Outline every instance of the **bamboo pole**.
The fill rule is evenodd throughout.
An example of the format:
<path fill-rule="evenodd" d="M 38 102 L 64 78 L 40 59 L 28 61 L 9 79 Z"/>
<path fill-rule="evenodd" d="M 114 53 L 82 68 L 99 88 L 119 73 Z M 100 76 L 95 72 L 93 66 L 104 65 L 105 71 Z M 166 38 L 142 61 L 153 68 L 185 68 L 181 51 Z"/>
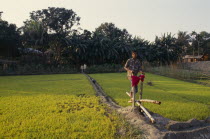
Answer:
<path fill-rule="evenodd" d="M 141 104 L 138 100 L 136 103 L 138 104 L 142 111 L 143 109 L 144 112 L 149 118 L 152 123 L 155 123 L 155 120 L 150 114 Z"/>
<path fill-rule="evenodd" d="M 138 106 L 139 104 L 140 109 L 147 115 L 152 123 L 155 123 L 155 120 L 154 119 L 146 109 L 141 105 L 140 101 L 133 101 L 134 104 L 136 102 Z M 130 98 L 130 95 L 127 91 L 126 93 Z M 135 107 L 135 104 L 134 105 Z"/>
<path fill-rule="evenodd" d="M 159 101 L 146 99 L 141 99 L 138 101 L 142 102 L 146 102 L 150 103 L 159 104 L 160 106 L 161 102 Z"/>
<path fill-rule="evenodd" d="M 132 106 L 134 109 L 135 105 L 135 92 L 136 94 L 135 90 L 136 91 L 134 87 L 132 87 L 132 95 L 133 93 L 132 98 Z"/>
<path fill-rule="evenodd" d="M 130 97 L 131 97 L 129 92 L 126 92 L 126 94 Z"/>
<path fill-rule="evenodd" d="M 140 87 L 140 91 L 139 100 L 142 99 L 143 91 L 143 82 L 141 81 Z"/>

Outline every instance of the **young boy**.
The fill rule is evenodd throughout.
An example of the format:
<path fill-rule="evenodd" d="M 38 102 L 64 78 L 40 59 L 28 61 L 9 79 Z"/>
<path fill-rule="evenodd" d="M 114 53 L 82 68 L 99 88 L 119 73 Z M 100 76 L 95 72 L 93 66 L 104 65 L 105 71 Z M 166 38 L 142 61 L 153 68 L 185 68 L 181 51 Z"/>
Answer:
<path fill-rule="evenodd" d="M 132 58 L 128 59 L 124 67 L 124 68 L 127 72 L 127 76 L 128 78 L 131 82 L 131 86 L 133 89 L 132 88 L 129 95 L 131 98 L 132 99 L 128 102 L 132 101 L 133 92 L 137 92 L 136 93 L 138 92 L 138 87 L 137 85 L 133 87 L 132 86 L 132 76 L 137 76 L 140 71 L 140 73 L 142 72 L 141 65 L 140 61 L 137 59 L 137 53 L 136 51 L 132 51 Z"/>

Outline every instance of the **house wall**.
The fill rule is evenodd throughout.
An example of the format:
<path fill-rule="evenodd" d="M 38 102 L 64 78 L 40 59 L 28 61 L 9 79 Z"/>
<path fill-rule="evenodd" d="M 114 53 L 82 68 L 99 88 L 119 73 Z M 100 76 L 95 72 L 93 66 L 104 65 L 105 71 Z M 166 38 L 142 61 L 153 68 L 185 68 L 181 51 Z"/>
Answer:
<path fill-rule="evenodd" d="M 208 61 L 210 57 L 207 55 L 204 56 L 204 61 Z"/>

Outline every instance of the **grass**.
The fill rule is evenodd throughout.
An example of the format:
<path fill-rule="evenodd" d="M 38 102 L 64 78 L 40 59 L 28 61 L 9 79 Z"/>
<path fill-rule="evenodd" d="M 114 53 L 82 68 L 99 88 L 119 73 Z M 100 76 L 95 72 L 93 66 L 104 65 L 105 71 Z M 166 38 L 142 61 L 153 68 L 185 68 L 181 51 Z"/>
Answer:
<path fill-rule="evenodd" d="M 210 85 L 210 80 L 195 80 L 198 82 L 205 83 L 203 84 Z"/>
<path fill-rule="evenodd" d="M 146 70 L 147 71 L 151 73 L 152 73 L 165 76 L 173 78 L 187 81 L 194 80 L 208 79 L 209 77 L 209 75 L 200 71 L 185 69 L 182 67 L 173 66 L 173 65 L 168 66 L 152 67 L 148 65 L 148 67 L 146 66 L 147 67 Z"/>
<path fill-rule="evenodd" d="M 130 137 L 133 133 L 128 130 L 129 126 L 121 117 L 102 104 L 99 103 L 99 98 L 95 96 L 95 93 L 92 87 L 84 75 L 78 74 L 60 74 L 58 75 L 45 75 L 23 76 L 8 76 L 0 77 L 0 138 L 92 138 L 124 138 Z M 122 137 L 117 131 L 124 128 L 126 135 Z"/>
<path fill-rule="evenodd" d="M 143 98 L 158 100 L 162 102 L 162 105 L 148 104 L 144 103 L 145 107 L 154 112 L 162 115 L 173 120 L 181 121 L 185 121 L 194 118 L 201 120 L 207 118 L 210 114 L 210 87 L 182 81 L 175 79 L 161 76 L 147 73 L 144 85 L 144 89 Z M 130 106 L 131 104 L 127 102 L 129 99 L 125 92 L 130 90 L 130 82 L 126 78 L 126 73 L 111 73 L 109 74 L 91 74 L 92 77 L 97 80 L 107 94 L 113 98 L 119 105 L 124 106 Z M 153 86 L 150 86 L 145 83 L 149 82 L 149 81 L 153 83 Z"/>

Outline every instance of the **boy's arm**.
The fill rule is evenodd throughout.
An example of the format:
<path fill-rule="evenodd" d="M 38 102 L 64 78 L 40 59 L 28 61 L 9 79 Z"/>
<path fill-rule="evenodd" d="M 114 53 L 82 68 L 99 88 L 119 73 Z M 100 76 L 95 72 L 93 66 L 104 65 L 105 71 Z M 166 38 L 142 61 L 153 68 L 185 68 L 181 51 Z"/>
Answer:
<path fill-rule="evenodd" d="M 125 70 L 131 72 L 132 74 L 132 70 L 128 69 L 129 68 L 124 67 Z"/>
<path fill-rule="evenodd" d="M 127 67 L 129 67 L 129 59 L 128 59 L 124 67 L 125 70 L 131 72 L 132 74 L 132 70 L 131 70 Z"/>

